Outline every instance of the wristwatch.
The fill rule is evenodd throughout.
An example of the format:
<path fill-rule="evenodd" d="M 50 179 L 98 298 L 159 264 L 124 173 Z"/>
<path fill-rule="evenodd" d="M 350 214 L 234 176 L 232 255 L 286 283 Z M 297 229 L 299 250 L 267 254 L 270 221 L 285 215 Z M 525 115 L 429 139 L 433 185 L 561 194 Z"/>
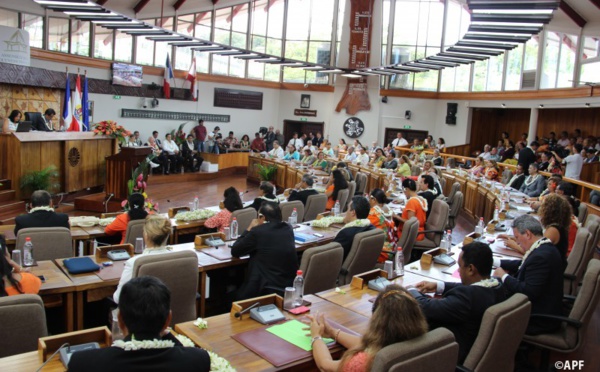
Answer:
<path fill-rule="evenodd" d="M 322 340 L 322 337 L 320 336 L 316 336 L 312 338 L 311 341 L 311 347 L 312 347 L 315 341 L 318 340 Z"/>

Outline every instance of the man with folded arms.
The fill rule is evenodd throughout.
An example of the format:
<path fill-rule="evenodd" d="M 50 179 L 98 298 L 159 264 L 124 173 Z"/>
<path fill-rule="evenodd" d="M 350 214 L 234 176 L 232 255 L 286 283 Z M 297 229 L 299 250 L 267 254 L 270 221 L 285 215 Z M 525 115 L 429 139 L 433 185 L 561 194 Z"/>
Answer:
<path fill-rule="evenodd" d="M 443 282 L 431 282 L 423 281 L 408 290 L 419 302 L 431 328 L 444 327 L 452 331 L 459 345 L 459 363 L 462 363 L 468 354 L 478 334 L 485 311 L 490 307 L 504 300 L 506 296 L 501 284 L 496 278 L 490 278 L 493 259 L 491 249 L 486 243 L 474 242 L 463 247 L 458 259 L 458 263 L 461 283 Z M 427 292 L 442 295 L 442 299 L 436 299 L 423 294 Z"/>
<path fill-rule="evenodd" d="M 232 256 L 238 258 L 246 255 L 250 255 L 246 279 L 240 289 L 233 296 L 236 301 L 273 293 L 283 294 L 285 287 L 292 286 L 298 267 L 298 263 L 293 230 L 291 226 L 282 220 L 281 210 L 277 204 L 270 202 L 263 202 L 260 208 L 258 219 L 254 219 L 247 230 L 243 232 L 233 245 L 231 252 Z"/>
<path fill-rule="evenodd" d="M 368 218 L 369 213 L 371 208 L 368 199 L 362 196 L 354 196 L 347 212 L 344 218 L 344 227 L 339 231 L 334 240 L 342 246 L 344 250 L 344 259 L 346 258 L 350 251 L 356 234 L 374 229 L 375 228 L 371 223 Z"/>
<path fill-rule="evenodd" d="M 318 193 L 313 187 L 314 180 L 310 174 L 304 174 L 302 178 L 300 183 L 297 185 L 295 189 L 291 190 L 287 201 L 294 201 L 298 200 L 301 201 L 303 205 L 306 205 L 307 200 L 309 196 L 313 195 L 317 195 Z"/>
<path fill-rule="evenodd" d="M 143 276 L 133 279 L 124 285 L 120 297 L 118 319 L 119 326 L 125 336 L 124 340 L 114 341 L 110 347 L 99 349 L 79 351 L 72 354 L 68 367 L 69 372 L 122 371 L 178 371 L 183 372 L 188 371 L 201 372 L 210 370 L 210 357 L 206 351 L 195 347 L 184 347 L 167 329 L 173 316 L 170 309 L 171 295 L 170 290 L 157 277 Z"/>
<path fill-rule="evenodd" d="M 500 278 L 508 294 L 523 293 L 528 297 L 532 305 L 531 314 L 562 315 L 563 279 L 564 265 L 559 251 L 548 239 L 544 238 L 542 225 L 532 215 L 522 215 L 513 221 L 513 231 L 516 241 L 525 252 L 522 260 L 501 260 L 494 257 L 494 266 L 498 267 L 494 272 L 494 276 Z M 553 332 L 560 327 L 560 322 L 531 317 L 526 332 L 531 335 Z"/>

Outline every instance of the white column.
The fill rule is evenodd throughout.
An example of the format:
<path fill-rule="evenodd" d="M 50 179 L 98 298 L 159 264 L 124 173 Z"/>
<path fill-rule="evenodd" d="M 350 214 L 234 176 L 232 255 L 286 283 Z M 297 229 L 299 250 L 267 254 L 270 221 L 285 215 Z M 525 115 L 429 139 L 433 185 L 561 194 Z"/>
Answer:
<path fill-rule="evenodd" d="M 539 109 L 537 108 L 532 108 L 530 114 L 530 118 L 529 123 L 527 145 L 528 145 L 533 141 L 534 141 L 536 137 L 538 120 L 539 113 Z"/>

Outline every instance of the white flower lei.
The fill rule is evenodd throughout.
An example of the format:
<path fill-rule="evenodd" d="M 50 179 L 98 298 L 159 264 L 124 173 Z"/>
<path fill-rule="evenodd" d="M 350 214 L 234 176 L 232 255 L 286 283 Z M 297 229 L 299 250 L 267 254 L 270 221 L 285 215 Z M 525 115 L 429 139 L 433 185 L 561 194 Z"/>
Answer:
<path fill-rule="evenodd" d="M 531 247 L 524 255 L 520 265 L 519 266 L 519 270 L 523 264 L 527 259 L 531 253 L 542 245 L 547 243 L 551 243 L 551 241 L 547 238 L 541 238 L 532 245 Z"/>
<path fill-rule="evenodd" d="M 113 342 L 112 346 L 120 348 L 127 351 L 146 349 L 154 349 L 171 348 L 175 346 L 175 342 L 168 340 L 161 340 L 157 339 L 151 340 L 145 340 L 139 341 L 132 337 L 131 341 L 118 340 Z"/>
<path fill-rule="evenodd" d="M 495 287 L 499 285 L 499 281 L 495 278 L 487 278 L 489 279 L 484 279 L 478 282 L 470 284 L 473 286 L 478 286 L 487 288 L 491 288 Z"/>
<path fill-rule="evenodd" d="M 378 213 L 382 215 L 386 218 L 388 219 L 392 217 L 392 213 L 393 214 L 391 210 L 386 213 L 379 205 L 376 205 L 374 208 Z"/>
<path fill-rule="evenodd" d="M 204 349 L 209 355 L 211 363 L 210 364 L 210 371 L 217 371 L 234 372 L 236 371 L 226 359 L 211 351 Z M 175 337 L 181 342 L 184 347 L 195 347 L 193 341 L 186 336 L 179 334 L 175 334 Z"/>
<path fill-rule="evenodd" d="M 346 224 L 342 229 L 343 229 L 351 227 L 366 227 L 370 225 L 372 223 L 367 219 L 359 219 L 355 220 Z"/>
<path fill-rule="evenodd" d="M 54 209 L 48 206 L 41 206 L 39 207 L 35 207 L 30 209 L 29 213 L 32 213 L 38 211 L 46 211 L 53 212 L 54 210 Z"/>
<path fill-rule="evenodd" d="M 539 175 L 540 174 L 536 174 L 532 177 L 531 175 L 527 177 L 526 181 L 525 179 L 525 184 L 528 186 L 532 184 L 537 178 Z"/>
<path fill-rule="evenodd" d="M 421 205 L 422 208 L 426 213 L 428 209 L 428 205 L 427 200 L 422 197 L 417 195 L 418 196 L 412 197 L 407 201 L 413 200 L 412 199 L 414 198 L 418 200 Z"/>
<path fill-rule="evenodd" d="M 314 227 L 326 228 L 333 224 L 338 223 L 343 223 L 343 217 L 339 216 L 327 216 L 329 217 L 324 217 L 318 220 L 312 220 L 311 222 L 311 226 Z"/>

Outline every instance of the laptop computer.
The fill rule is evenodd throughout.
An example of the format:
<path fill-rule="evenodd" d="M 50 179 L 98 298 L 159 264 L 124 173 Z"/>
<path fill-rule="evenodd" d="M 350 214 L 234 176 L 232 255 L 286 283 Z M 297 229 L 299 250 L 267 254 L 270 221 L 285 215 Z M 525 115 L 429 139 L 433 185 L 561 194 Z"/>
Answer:
<path fill-rule="evenodd" d="M 23 121 L 18 124 L 16 132 L 27 132 L 31 131 L 32 127 L 32 122 L 30 121 Z"/>

